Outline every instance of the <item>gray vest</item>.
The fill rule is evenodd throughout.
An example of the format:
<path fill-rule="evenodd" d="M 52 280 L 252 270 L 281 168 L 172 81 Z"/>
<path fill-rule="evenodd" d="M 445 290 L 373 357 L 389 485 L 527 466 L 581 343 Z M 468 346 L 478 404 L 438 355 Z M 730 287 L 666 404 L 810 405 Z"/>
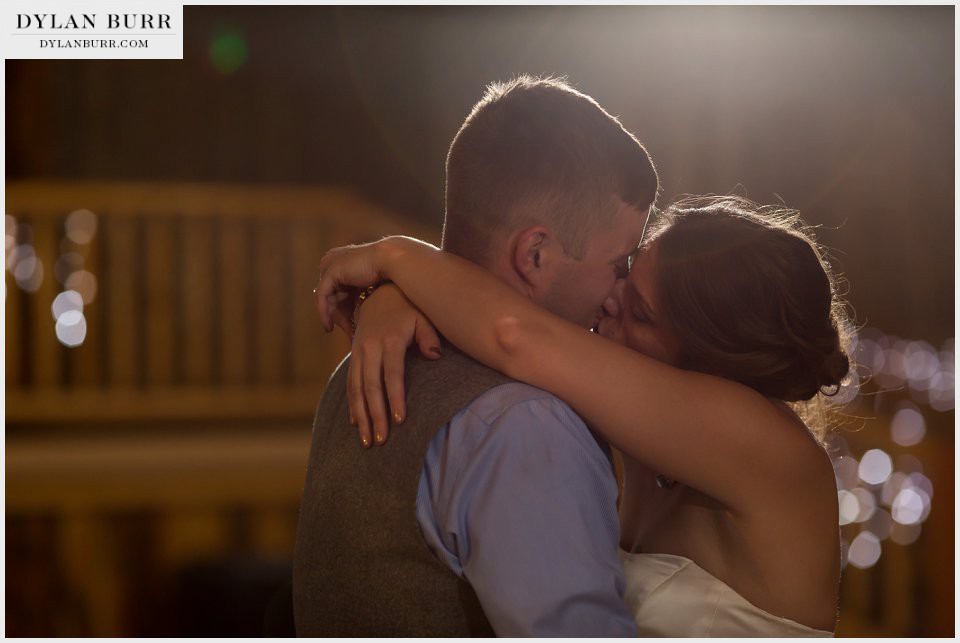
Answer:
<path fill-rule="evenodd" d="M 363 450 L 357 429 L 349 424 L 346 391 L 347 359 L 340 365 L 328 384 L 316 416 L 297 533 L 293 585 L 296 628 L 299 636 L 356 636 L 453 637 L 494 635 L 471 586 L 454 574 L 429 551 L 421 535 L 414 508 L 426 449 L 437 431 L 473 399 L 494 386 L 510 382 L 508 378 L 470 359 L 448 343 L 443 344 L 443 358 L 432 362 L 421 357 L 415 348 L 406 358 L 407 418 L 403 424 L 392 427 L 386 445 Z"/>

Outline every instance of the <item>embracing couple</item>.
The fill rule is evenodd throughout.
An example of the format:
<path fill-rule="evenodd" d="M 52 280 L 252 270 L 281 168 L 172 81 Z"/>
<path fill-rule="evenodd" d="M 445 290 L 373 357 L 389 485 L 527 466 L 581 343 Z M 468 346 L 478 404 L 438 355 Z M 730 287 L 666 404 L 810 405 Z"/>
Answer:
<path fill-rule="evenodd" d="M 644 146 L 592 99 L 559 80 L 524 77 L 489 87 L 453 140 L 448 156 L 443 250 L 404 236 L 331 251 L 323 258 L 316 302 L 328 331 L 337 324 L 353 335 L 353 351 L 333 375 L 317 410 L 293 565 L 297 634 L 309 636 L 831 636 L 836 623 L 840 557 L 835 477 L 812 406 L 838 388 L 849 368 L 833 281 L 822 255 L 794 212 L 733 197 L 693 197 L 652 212 L 660 183 Z M 622 480 L 619 486 L 611 445 L 622 455 Z"/>

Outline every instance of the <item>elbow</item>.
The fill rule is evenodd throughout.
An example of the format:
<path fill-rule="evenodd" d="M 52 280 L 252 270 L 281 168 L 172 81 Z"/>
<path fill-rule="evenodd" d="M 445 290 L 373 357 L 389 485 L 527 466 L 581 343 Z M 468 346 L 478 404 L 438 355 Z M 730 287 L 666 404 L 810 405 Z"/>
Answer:
<path fill-rule="evenodd" d="M 516 379 L 520 376 L 516 369 L 524 360 L 524 353 L 529 347 L 529 331 L 518 317 L 514 315 L 507 315 L 495 321 L 493 335 L 495 356 L 494 365 L 498 370 L 512 378 Z"/>

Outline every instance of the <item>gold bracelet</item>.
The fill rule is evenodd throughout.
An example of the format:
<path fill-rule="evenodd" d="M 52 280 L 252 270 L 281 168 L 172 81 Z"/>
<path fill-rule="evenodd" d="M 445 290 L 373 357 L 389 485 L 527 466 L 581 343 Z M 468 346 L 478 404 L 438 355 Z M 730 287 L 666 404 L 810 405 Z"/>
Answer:
<path fill-rule="evenodd" d="M 381 284 L 383 282 L 371 285 L 363 289 L 359 292 L 351 318 L 351 334 L 355 334 L 357 326 L 357 317 L 362 304 Z"/>

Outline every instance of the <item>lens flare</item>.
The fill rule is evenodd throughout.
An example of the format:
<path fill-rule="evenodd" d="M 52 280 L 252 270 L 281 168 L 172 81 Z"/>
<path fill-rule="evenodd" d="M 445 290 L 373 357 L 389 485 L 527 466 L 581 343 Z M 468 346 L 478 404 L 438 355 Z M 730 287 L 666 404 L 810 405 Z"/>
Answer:
<path fill-rule="evenodd" d="M 246 39 L 240 28 L 229 26 L 220 29 L 211 42 L 208 52 L 210 61 L 214 68 L 224 75 L 231 75 L 240 69 L 246 61 L 248 56 L 248 49 Z"/>
<path fill-rule="evenodd" d="M 889 455 L 879 449 L 871 449 L 864 454 L 859 465 L 859 478 L 868 484 L 876 485 L 883 484 L 890 476 L 892 472 L 892 461 Z"/>
<path fill-rule="evenodd" d="M 78 292 L 71 290 L 67 290 L 57 295 L 51 306 L 51 312 L 54 320 L 58 320 L 66 313 L 72 311 L 83 311 L 83 300 Z"/>
<path fill-rule="evenodd" d="M 97 228 L 97 216 L 89 210 L 85 209 L 80 209 L 72 212 L 67 218 L 65 222 L 65 234 L 74 244 L 83 245 L 90 243 L 96 234 Z"/>
<path fill-rule="evenodd" d="M 918 408 L 911 404 L 905 402 L 894 414 L 891 423 L 891 439 L 900 446 L 913 446 L 921 442 L 926 433 L 926 423 Z"/>
<path fill-rule="evenodd" d="M 879 560 L 881 553 L 881 546 L 879 538 L 869 531 L 861 531 L 854 539 L 850 545 L 848 553 L 848 563 L 862 570 L 873 566 Z"/>
<path fill-rule="evenodd" d="M 77 310 L 68 310 L 61 315 L 57 320 L 55 329 L 57 338 L 64 345 L 70 347 L 75 347 L 81 345 L 85 339 L 87 330 L 87 326 L 85 318 L 82 312 Z"/>

